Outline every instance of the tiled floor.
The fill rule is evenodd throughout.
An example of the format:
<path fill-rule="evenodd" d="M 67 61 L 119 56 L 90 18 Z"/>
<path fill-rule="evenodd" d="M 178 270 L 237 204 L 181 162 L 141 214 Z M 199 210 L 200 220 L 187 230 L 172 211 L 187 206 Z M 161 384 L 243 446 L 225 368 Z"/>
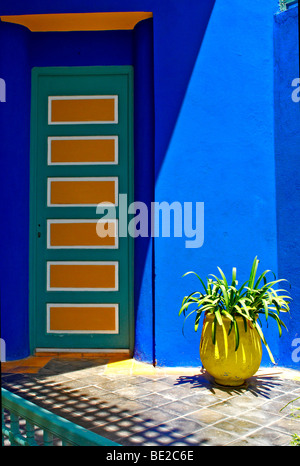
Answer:
<path fill-rule="evenodd" d="M 227 388 L 216 385 L 210 376 L 196 368 L 157 368 L 131 360 L 109 360 L 98 357 L 68 357 L 51 355 L 39 360 L 33 358 L 16 364 L 8 363 L 2 367 L 2 386 L 15 393 L 69 420 L 120 444 L 128 446 L 144 445 L 159 446 L 215 446 L 290 445 L 293 433 L 300 434 L 300 419 L 294 415 L 299 413 L 300 399 L 285 407 L 287 403 L 300 396 L 300 372 L 281 369 L 263 368 L 240 388 Z"/>

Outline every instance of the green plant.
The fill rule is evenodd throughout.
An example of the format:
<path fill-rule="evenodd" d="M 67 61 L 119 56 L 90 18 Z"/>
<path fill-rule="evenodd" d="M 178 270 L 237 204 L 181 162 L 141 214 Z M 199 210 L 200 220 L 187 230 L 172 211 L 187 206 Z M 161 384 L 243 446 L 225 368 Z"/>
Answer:
<path fill-rule="evenodd" d="M 286 327 L 284 323 L 279 317 L 281 312 L 289 312 L 289 302 L 291 299 L 286 290 L 273 288 L 278 283 L 285 280 L 277 280 L 273 272 L 266 270 L 256 279 L 256 277 L 259 261 L 256 256 L 252 265 L 249 279 L 239 288 L 236 276 L 237 272 L 235 266 L 232 270 L 231 282 L 228 282 L 225 275 L 222 270 L 218 267 L 221 278 L 211 274 L 206 279 L 206 285 L 198 274 L 192 271 L 185 273 L 183 277 L 193 273 L 199 279 L 204 291 L 196 291 L 184 297 L 179 313 L 185 316 L 184 322 L 191 314 L 195 313 L 195 331 L 197 331 L 202 313 L 211 314 L 215 316 L 212 328 L 212 340 L 215 345 L 216 338 L 216 331 L 217 325 L 223 325 L 222 317 L 226 317 L 231 320 L 228 335 L 234 328 L 235 336 L 235 351 L 239 346 L 239 330 L 236 318 L 241 317 L 244 323 L 245 330 L 246 332 L 249 323 L 255 328 L 268 351 L 271 361 L 275 363 L 273 356 L 267 343 L 261 327 L 260 315 L 264 315 L 266 322 L 269 317 L 275 320 L 278 326 L 279 336 L 282 334 L 282 327 Z M 267 283 L 266 275 L 271 272 L 276 279 Z M 193 311 L 190 312 L 189 306 Z"/>
<path fill-rule="evenodd" d="M 295 433 L 295 434 L 292 435 L 292 439 L 291 444 L 293 446 L 300 446 L 300 437 L 299 435 Z"/>

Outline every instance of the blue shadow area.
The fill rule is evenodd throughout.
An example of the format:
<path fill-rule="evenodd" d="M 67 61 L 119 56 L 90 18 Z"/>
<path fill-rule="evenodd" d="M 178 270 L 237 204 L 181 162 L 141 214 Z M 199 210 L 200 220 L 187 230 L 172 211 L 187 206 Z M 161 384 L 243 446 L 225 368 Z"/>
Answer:
<path fill-rule="evenodd" d="M 299 156 L 300 150 L 300 99 L 299 85 L 292 85 L 293 81 L 299 77 L 298 21 L 298 8 L 295 7 L 274 16 L 275 90 L 274 94 L 275 116 L 275 153 L 276 175 L 277 213 L 278 261 L 279 274 L 290 282 L 291 287 L 290 292 L 293 299 L 291 306 L 291 314 L 284 319 L 289 331 L 284 333 L 280 343 L 280 364 L 289 367 L 300 368 L 300 334 L 299 330 L 300 314 L 300 246 L 299 242 L 300 232 L 300 160 Z"/>
<path fill-rule="evenodd" d="M 0 35 L 3 46 L 0 59 L 2 76 L 7 83 L 8 102 L 1 109 L 1 120 L 3 164 L 1 188 L 3 192 L 3 219 L 7 229 L 1 233 L 3 249 L 1 272 L 1 303 L 2 335 L 7 343 L 7 359 L 16 359 L 29 356 L 28 328 L 28 262 L 29 194 L 30 79 L 30 68 L 39 66 L 134 65 L 136 74 L 135 91 L 135 199 L 145 202 L 148 207 L 155 197 L 154 188 L 182 103 L 199 49 L 205 33 L 214 2 L 191 1 L 187 7 L 183 2 L 161 1 L 128 1 L 125 8 L 121 0 L 97 2 L 80 0 L 69 2 L 48 1 L 42 2 L 30 1 L 25 4 L 17 0 L 12 3 L 5 0 L 0 5 L 0 15 L 47 13 L 110 11 L 153 11 L 153 20 L 144 21 L 131 31 L 79 32 L 30 32 L 23 26 L 0 22 Z M 155 315 L 153 304 L 155 281 L 153 242 L 151 238 L 136 238 L 135 251 L 136 357 L 151 362 L 155 359 L 154 323 Z M 14 208 L 18 207 L 18 229 Z"/>
<path fill-rule="evenodd" d="M 0 24 L 0 43 L 2 44 L 0 58 L 1 77 L 6 81 L 6 102 L 0 104 L 1 178 L 0 184 L 1 194 L 1 259 L 0 282 L 1 304 L 1 336 L 6 342 L 6 359 L 19 359 L 28 355 L 29 348 L 28 331 L 28 275 L 29 217 L 29 153 L 30 83 L 29 48 L 29 32 L 25 27 Z"/>

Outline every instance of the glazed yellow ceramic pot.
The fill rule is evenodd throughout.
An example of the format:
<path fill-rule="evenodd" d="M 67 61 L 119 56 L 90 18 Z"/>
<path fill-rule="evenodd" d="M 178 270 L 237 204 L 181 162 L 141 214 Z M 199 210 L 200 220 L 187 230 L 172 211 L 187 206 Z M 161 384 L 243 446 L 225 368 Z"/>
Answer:
<path fill-rule="evenodd" d="M 204 319 L 200 344 L 200 358 L 203 366 L 209 374 L 214 377 L 216 383 L 227 386 L 238 386 L 243 384 L 246 379 L 254 375 L 260 367 L 262 356 L 262 347 L 261 340 L 256 330 L 248 323 L 247 331 L 245 331 L 243 317 L 237 317 L 236 320 L 238 325 L 240 338 L 238 350 L 235 352 L 235 333 L 233 328 L 228 337 L 230 322 L 229 318 L 223 318 L 223 326 L 216 324 L 216 341 L 213 345 L 212 338 L 212 325 L 215 315 L 206 315 Z"/>

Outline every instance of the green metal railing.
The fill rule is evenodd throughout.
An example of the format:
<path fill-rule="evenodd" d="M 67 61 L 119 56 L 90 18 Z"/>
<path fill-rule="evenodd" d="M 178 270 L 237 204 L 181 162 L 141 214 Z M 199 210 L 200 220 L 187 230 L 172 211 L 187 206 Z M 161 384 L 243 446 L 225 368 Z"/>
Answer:
<path fill-rule="evenodd" d="M 286 11 L 289 7 L 298 3 L 298 0 L 279 0 L 279 6 L 281 11 Z"/>
<path fill-rule="evenodd" d="M 2 445 L 17 446 L 59 446 L 121 446 L 121 445 L 87 430 L 32 403 L 5 389 L 1 389 L 2 407 Z M 39 437 L 37 440 L 37 432 Z"/>

